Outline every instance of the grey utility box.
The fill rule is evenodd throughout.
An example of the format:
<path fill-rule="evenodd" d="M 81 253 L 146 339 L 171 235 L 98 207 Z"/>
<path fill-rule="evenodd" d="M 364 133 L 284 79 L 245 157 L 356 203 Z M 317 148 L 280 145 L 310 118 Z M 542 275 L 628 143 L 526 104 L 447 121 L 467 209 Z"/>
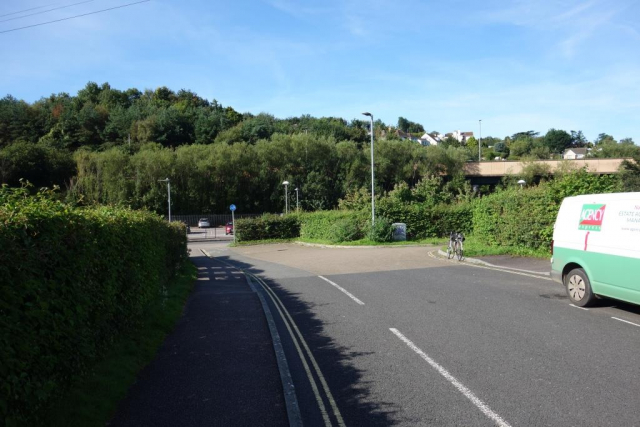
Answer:
<path fill-rule="evenodd" d="M 396 241 L 406 241 L 406 224 L 404 223 L 394 223 L 392 224 L 393 230 L 393 240 Z"/>

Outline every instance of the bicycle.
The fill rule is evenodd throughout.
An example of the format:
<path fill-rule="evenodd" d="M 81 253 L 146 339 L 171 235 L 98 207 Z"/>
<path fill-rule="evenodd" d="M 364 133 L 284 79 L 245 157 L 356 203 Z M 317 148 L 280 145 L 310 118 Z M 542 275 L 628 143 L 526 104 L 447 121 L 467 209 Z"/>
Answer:
<path fill-rule="evenodd" d="M 457 233 L 451 231 L 450 235 L 449 242 L 447 250 L 447 258 L 450 259 L 455 255 L 456 239 Z"/>
<path fill-rule="evenodd" d="M 459 261 L 462 261 L 464 257 L 464 253 L 463 242 L 465 239 L 463 233 L 459 232 L 456 237 L 456 257 L 457 255 Z"/>
<path fill-rule="evenodd" d="M 460 262 L 464 257 L 464 253 L 463 242 L 465 239 L 463 233 L 459 232 L 451 232 L 450 235 L 449 244 L 447 250 L 447 258 L 450 259 L 456 256 Z"/>

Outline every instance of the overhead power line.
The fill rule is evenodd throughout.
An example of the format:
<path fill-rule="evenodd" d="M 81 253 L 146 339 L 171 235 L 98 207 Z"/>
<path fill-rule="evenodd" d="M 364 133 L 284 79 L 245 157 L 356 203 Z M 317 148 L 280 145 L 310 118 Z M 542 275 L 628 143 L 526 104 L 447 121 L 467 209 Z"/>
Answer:
<path fill-rule="evenodd" d="M 151 1 L 152 0 L 142 0 L 135 2 L 126 4 L 114 7 L 96 11 L 77 15 L 60 19 L 49 21 L 31 25 L 15 28 L 7 30 L 0 31 L 0 34 L 16 31 L 20 30 L 49 24 L 68 20 L 76 18 L 100 13 L 112 10 L 126 7 L 134 5 Z"/>
<path fill-rule="evenodd" d="M 0 15 L 0 19 L 2 17 L 9 16 L 26 12 L 51 6 L 56 5 L 54 4 L 47 4 L 49 5 L 45 5 L 31 8 L 19 11 L 8 13 Z"/>
<path fill-rule="evenodd" d="M 24 18 L 40 14 L 46 13 L 57 10 L 86 3 L 92 2 L 97 0 L 86 0 L 81 2 L 60 6 L 55 8 L 54 8 L 42 11 L 35 12 L 30 14 L 14 17 L 2 20 L 0 20 L 0 23 L 15 20 Z"/>

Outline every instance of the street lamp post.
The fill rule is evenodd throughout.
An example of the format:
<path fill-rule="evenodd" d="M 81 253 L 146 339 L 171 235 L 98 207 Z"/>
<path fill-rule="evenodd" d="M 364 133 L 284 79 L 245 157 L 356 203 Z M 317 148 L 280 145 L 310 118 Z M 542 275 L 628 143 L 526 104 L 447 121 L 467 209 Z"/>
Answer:
<path fill-rule="evenodd" d="M 170 187 L 170 180 L 167 176 L 167 178 L 163 180 L 158 180 L 158 182 L 165 182 L 167 183 L 168 199 L 168 221 L 171 222 L 171 201 L 170 194 L 171 196 Z"/>
<path fill-rule="evenodd" d="M 481 121 L 483 120 L 479 120 L 480 131 L 479 136 L 479 163 L 481 160 L 481 128 Z"/>
<path fill-rule="evenodd" d="M 283 184 L 285 187 L 285 214 L 288 214 L 288 187 L 289 183 L 288 181 L 284 181 Z"/>
<path fill-rule="evenodd" d="M 299 188 L 297 187 L 295 188 L 296 194 L 296 211 L 299 212 Z"/>
<path fill-rule="evenodd" d="M 363 115 L 370 117 L 371 125 L 370 129 L 371 133 L 371 214 L 372 226 L 375 222 L 375 206 L 374 183 L 374 122 L 373 115 L 368 112 L 363 113 Z"/>

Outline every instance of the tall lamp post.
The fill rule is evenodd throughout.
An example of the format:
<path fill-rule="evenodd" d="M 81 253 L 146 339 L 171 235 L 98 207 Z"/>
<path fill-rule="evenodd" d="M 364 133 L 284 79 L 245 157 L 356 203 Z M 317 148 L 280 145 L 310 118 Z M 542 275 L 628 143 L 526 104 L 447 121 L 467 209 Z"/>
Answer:
<path fill-rule="evenodd" d="M 285 214 L 288 214 L 288 187 L 289 183 L 288 181 L 284 181 L 283 184 L 285 188 Z"/>
<path fill-rule="evenodd" d="M 480 131 L 479 136 L 479 163 L 481 160 L 481 128 L 481 121 L 483 120 L 479 120 Z"/>
<path fill-rule="evenodd" d="M 171 196 L 170 189 L 170 180 L 167 176 L 167 178 L 163 180 L 158 180 L 158 182 L 165 182 L 167 183 L 168 199 L 168 221 L 171 222 L 171 201 L 170 194 Z"/>
<path fill-rule="evenodd" d="M 299 209 L 299 188 L 297 187 L 295 188 L 296 194 L 296 210 L 298 213 Z"/>
<path fill-rule="evenodd" d="M 375 209 L 374 186 L 374 122 L 373 115 L 368 112 L 363 113 L 363 115 L 370 117 L 371 125 L 370 129 L 371 133 L 371 214 L 372 226 L 375 222 Z"/>

